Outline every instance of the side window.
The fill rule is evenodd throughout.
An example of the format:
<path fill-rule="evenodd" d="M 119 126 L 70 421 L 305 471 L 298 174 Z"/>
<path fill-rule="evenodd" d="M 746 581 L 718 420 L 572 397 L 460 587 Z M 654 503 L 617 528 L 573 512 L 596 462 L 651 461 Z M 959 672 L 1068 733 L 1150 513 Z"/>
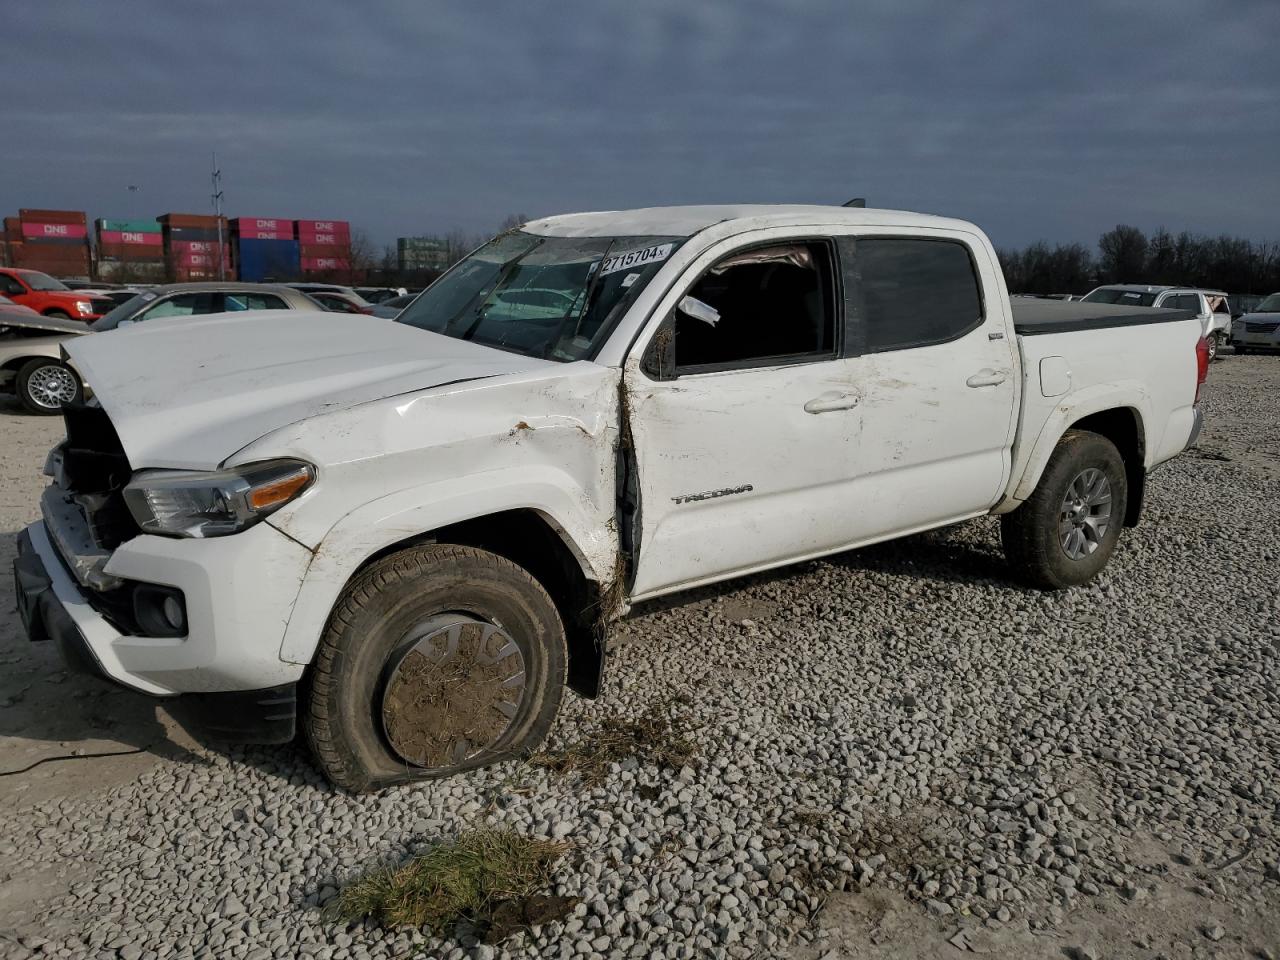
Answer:
<path fill-rule="evenodd" d="M 0 275 L 0 292 L 9 295 L 21 295 L 26 292 L 26 288 L 17 280 L 11 276 L 7 275 Z"/>
<path fill-rule="evenodd" d="M 253 310 L 287 309 L 286 303 L 276 296 L 253 293 L 226 293 L 224 297 L 224 312 L 231 312 Z"/>
<path fill-rule="evenodd" d="M 147 321 L 161 318 L 202 314 L 213 312 L 214 295 L 209 293 L 192 293 L 177 295 L 161 301 L 135 318 L 139 321 Z"/>
<path fill-rule="evenodd" d="M 1162 303 L 1162 307 L 1166 309 L 1171 309 L 1191 311 L 1197 313 L 1201 312 L 1201 306 L 1198 295 L 1193 294 L 1183 294 L 1171 296 Z"/>
<path fill-rule="evenodd" d="M 675 313 L 673 327 L 663 328 L 655 339 L 655 349 L 666 349 L 672 338 L 668 330 L 674 330 L 674 363 L 677 372 L 694 372 L 700 369 L 765 365 L 814 359 L 834 355 L 836 322 L 832 261 L 829 244 L 800 242 L 757 248 L 733 254 L 716 264 L 689 289 Z"/>
<path fill-rule="evenodd" d="M 968 248 L 958 241 L 924 239 L 874 238 L 856 240 L 856 264 L 846 264 L 846 286 L 857 289 L 866 353 L 882 352 L 940 343 L 954 339 L 978 327 L 984 316 L 979 284 Z M 850 269 L 856 266 L 856 277 L 849 276 Z"/>

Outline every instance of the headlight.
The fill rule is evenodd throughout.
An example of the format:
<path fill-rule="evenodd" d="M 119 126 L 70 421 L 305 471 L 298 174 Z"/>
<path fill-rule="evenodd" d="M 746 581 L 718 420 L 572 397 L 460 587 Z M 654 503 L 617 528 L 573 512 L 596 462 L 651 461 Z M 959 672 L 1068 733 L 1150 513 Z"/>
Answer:
<path fill-rule="evenodd" d="M 139 472 L 123 490 L 125 502 L 138 525 L 146 533 L 198 538 L 230 535 L 246 529 L 300 495 L 315 479 L 315 468 L 301 460 L 279 459 L 213 472 L 159 470 Z"/>
<path fill-rule="evenodd" d="M 83 315 L 88 315 L 92 313 L 92 307 L 90 303 L 86 301 L 76 301 L 75 305 L 77 312 Z"/>

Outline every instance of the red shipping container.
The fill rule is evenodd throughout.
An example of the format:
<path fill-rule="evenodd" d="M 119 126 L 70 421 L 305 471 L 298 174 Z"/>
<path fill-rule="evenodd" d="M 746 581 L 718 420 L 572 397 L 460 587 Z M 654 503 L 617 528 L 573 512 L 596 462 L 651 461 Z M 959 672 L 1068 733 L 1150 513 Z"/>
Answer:
<path fill-rule="evenodd" d="M 78 211 L 27 209 L 19 209 L 20 220 L 41 223 L 58 223 L 79 224 L 83 225 L 87 223 L 85 213 Z"/>
<path fill-rule="evenodd" d="M 344 243 L 340 244 L 300 244 L 299 250 L 302 257 L 325 257 L 329 258 L 338 257 L 350 258 L 350 243 Z"/>
<path fill-rule="evenodd" d="M 337 257 L 301 257 L 301 267 L 304 272 L 322 272 L 349 269 L 349 259 Z"/>
<path fill-rule="evenodd" d="M 87 237 L 86 225 L 66 222 L 35 222 L 24 219 L 21 224 L 22 233 L 24 240 L 49 239 L 74 239 Z"/>
<path fill-rule="evenodd" d="M 144 247 L 161 247 L 163 240 L 162 234 L 124 231 L 99 231 L 99 245 L 134 245 Z"/>
<path fill-rule="evenodd" d="M 128 243 L 114 243 L 100 242 L 97 247 L 98 257 L 104 259 L 126 259 L 132 262 L 163 262 L 163 252 L 159 247 Z"/>

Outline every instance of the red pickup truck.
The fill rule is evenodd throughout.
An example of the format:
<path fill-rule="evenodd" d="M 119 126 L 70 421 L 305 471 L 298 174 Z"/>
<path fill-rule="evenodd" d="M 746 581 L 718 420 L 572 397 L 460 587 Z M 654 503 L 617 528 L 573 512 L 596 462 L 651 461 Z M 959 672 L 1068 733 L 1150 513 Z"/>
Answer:
<path fill-rule="evenodd" d="M 109 299 L 71 290 L 55 278 L 39 271 L 19 268 L 0 267 L 0 294 L 43 315 L 91 322 L 112 309 L 117 305 Z"/>

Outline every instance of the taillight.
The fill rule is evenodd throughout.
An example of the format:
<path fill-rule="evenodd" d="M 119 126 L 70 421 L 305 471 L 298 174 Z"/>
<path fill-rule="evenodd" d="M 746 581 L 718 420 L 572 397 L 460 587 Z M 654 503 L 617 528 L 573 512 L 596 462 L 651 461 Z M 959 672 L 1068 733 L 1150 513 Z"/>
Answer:
<path fill-rule="evenodd" d="M 1206 381 L 1210 363 L 1210 352 L 1207 338 L 1200 338 L 1196 344 L 1197 376 L 1195 403 L 1199 402 L 1201 389 Z"/>

